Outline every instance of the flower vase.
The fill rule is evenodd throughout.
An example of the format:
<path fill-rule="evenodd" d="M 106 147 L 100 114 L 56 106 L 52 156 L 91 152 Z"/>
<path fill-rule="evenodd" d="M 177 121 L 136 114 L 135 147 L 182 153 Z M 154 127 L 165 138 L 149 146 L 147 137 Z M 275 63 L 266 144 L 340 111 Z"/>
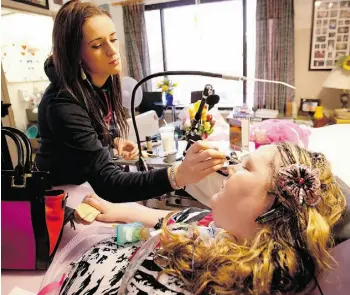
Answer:
<path fill-rule="evenodd" d="M 167 106 L 173 106 L 173 95 L 169 93 L 168 94 L 167 92 L 166 97 Z"/>

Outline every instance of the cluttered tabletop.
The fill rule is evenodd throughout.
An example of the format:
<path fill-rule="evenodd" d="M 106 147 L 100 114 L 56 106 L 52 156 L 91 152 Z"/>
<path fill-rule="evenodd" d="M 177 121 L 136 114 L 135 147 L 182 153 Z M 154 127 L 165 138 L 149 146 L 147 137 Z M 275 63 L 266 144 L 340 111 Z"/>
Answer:
<path fill-rule="evenodd" d="M 165 152 L 164 151 L 162 143 L 160 140 L 154 139 L 152 147 L 152 153 L 150 153 L 145 150 L 142 153 L 144 159 L 147 165 L 154 168 L 159 168 L 172 166 L 175 162 L 180 162 L 183 158 L 188 142 L 184 140 L 179 140 L 174 154 Z M 229 141 L 212 141 L 211 144 L 228 155 L 228 159 L 235 155 L 239 158 L 247 154 L 246 152 L 236 151 L 232 151 Z M 118 165 L 137 166 L 137 159 L 133 160 L 125 160 L 120 157 L 114 157 L 113 162 Z M 253 145 L 249 146 L 249 151 L 252 151 Z"/>

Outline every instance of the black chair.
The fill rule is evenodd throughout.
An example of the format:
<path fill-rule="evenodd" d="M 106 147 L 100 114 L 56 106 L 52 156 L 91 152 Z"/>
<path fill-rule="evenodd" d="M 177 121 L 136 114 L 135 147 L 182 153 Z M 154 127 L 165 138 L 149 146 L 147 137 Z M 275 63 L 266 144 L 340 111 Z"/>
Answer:
<path fill-rule="evenodd" d="M 202 91 L 194 91 L 192 92 L 191 93 L 191 103 L 196 103 L 197 101 L 202 99 Z M 209 104 L 209 110 L 213 108 L 214 106 L 214 104 L 212 105 Z M 214 92 L 215 94 L 215 91 Z"/>
<path fill-rule="evenodd" d="M 143 92 L 143 98 L 141 103 L 138 108 L 138 109 L 140 113 L 144 113 L 148 111 L 153 110 L 157 113 L 158 118 L 160 119 L 164 118 L 164 112 L 166 108 L 167 107 L 163 105 L 162 98 L 162 92 Z"/>
<path fill-rule="evenodd" d="M 191 93 L 191 103 L 196 103 L 197 101 L 202 99 L 202 91 L 194 91 L 192 92 Z"/>

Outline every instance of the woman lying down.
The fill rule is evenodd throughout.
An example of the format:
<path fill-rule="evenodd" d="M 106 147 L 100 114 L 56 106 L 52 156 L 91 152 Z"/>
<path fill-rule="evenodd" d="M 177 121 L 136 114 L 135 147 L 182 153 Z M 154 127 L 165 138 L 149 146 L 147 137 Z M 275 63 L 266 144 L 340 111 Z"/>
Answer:
<path fill-rule="evenodd" d="M 323 154 L 313 153 L 294 145 L 284 143 L 262 147 L 234 169 L 223 183 L 221 191 L 211 198 L 212 211 L 189 208 L 179 212 L 175 212 L 152 209 L 143 206 L 129 207 L 122 204 L 111 204 L 94 195 L 88 196 L 84 201 L 101 211 L 96 220 L 107 222 L 123 221 L 127 223 L 141 221 L 145 226 L 159 228 L 160 235 L 151 235 L 148 241 L 118 245 L 113 238 L 100 242 L 70 266 L 60 294 L 257 294 L 292 294 L 309 290 L 317 286 L 317 279 L 323 271 L 327 269 L 333 260 L 328 251 L 332 244 L 332 228 L 340 218 L 345 206 L 345 198 L 335 183 L 329 164 Z"/>

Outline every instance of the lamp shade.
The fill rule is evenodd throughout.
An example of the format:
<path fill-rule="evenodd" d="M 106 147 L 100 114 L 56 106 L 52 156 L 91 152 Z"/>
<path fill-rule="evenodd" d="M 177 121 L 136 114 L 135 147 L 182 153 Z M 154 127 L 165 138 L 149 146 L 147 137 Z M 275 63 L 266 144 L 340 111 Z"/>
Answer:
<path fill-rule="evenodd" d="M 342 68 L 338 67 L 331 71 L 323 85 L 323 87 L 328 88 L 333 88 L 346 90 L 344 89 L 350 89 L 350 71 L 347 71 Z"/>

